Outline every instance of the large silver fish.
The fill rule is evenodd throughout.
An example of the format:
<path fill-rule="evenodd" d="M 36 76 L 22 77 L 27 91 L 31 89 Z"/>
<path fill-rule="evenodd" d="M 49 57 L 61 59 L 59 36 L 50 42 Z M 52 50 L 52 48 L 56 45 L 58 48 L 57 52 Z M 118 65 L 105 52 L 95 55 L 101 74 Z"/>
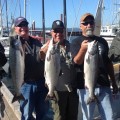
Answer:
<path fill-rule="evenodd" d="M 9 58 L 9 62 L 11 73 L 12 78 L 15 89 L 15 94 L 13 98 L 12 103 L 19 99 L 22 99 L 23 97 L 20 92 L 20 89 L 23 83 L 24 79 L 24 66 L 25 68 L 24 63 L 24 52 L 21 44 L 20 37 L 16 38 L 14 37 L 16 36 L 11 36 L 10 39 L 10 49 Z"/>
<path fill-rule="evenodd" d="M 88 104 L 91 102 L 95 102 L 95 100 L 98 104 L 98 100 L 95 94 L 94 93 L 96 83 L 98 75 L 98 71 L 99 65 L 98 67 L 99 63 L 99 57 L 98 46 L 98 42 L 94 40 L 95 41 L 92 41 L 88 43 L 88 47 L 87 51 L 85 55 L 84 62 L 84 73 L 85 83 L 85 87 L 88 89 L 89 93 L 89 97 L 87 101 L 87 105 Z"/>
<path fill-rule="evenodd" d="M 59 77 L 60 71 L 60 53 L 59 46 L 59 42 L 55 44 L 53 44 L 53 40 L 52 38 L 49 44 L 48 50 L 46 54 L 45 63 L 45 70 L 44 74 L 45 72 L 45 77 L 46 83 L 48 87 L 49 91 L 47 95 L 46 99 L 54 99 L 55 97 L 54 98 L 54 93 L 55 87 Z"/>

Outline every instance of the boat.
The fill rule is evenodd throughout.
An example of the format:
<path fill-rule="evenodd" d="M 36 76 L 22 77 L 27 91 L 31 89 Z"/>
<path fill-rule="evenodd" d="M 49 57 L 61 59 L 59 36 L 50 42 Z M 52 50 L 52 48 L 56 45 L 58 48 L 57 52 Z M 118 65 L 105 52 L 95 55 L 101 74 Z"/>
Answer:
<path fill-rule="evenodd" d="M 112 19 L 113 18 L 111 22 L 112 23 L 110 23 L 107 25 L 102 25 L 101 27 L 100 36 L 107 40 L 109 44 L 109 47 L 111 43 L 114 38 L 120 30 L 120 16 L 119 18 L 120 12 L 120 1 L 118 0 L 113 0 L 113 3 L 112 3 L 114 7 L 113 11 L 112 9 L 113 15 L 113 17 L 111 12 L 111 15 Z M 103 6 L 103 12 L 104 10 L 105 6 L 104 8 Z"/>

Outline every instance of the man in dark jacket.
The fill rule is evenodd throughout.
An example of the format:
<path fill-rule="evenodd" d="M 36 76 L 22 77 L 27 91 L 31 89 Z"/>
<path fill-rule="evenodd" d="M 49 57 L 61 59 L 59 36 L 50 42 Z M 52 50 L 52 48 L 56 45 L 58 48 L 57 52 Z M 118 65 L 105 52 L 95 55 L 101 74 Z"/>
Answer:
<path fill-rule="evenodd" d="M 0 42 L 0 80 L 2 77 L 2 69 L 1 68 L 6 64 L 7 60 L 7 59 L 4 52 L 5 52 L 4 48 Z M 2 85 L 1 80 L 0 82 L 0 88 Z"/>
<path fill-rule="evenodd" d="M 120 31 L 119 31 L 116 36 L 112 41 L 109 51 L 109 56 L 114 65 L 114 66 L 115 70 L 114 68 L 115 72 L 115 79 L 117 83 L 119 88 L 120 88 Z"/>
<path fill-rule="evenodd" d="M 110 47 L 109 52 L 109 56 L 113 63 L 120 63 L 120 31 L 119 31 L 116 36 L 113 40 Z"/>

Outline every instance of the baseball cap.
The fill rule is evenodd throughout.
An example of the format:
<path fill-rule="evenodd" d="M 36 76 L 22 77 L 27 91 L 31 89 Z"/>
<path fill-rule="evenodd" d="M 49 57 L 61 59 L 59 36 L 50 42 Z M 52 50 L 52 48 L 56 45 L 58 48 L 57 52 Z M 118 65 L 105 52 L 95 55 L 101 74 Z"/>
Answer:
<path fill-rule="evenodd" d="M 58 20 L 55 20 L 52 25 L 52 28 L 53 30 L 58 29 L 64 29 L 64 25 L 62 21 Z"/>
<path fill-rule="evenodd" d="M 16 18 L 14 22 L 15 26 L 17 26 L 21 24 L 22 22 L 26 22 L 26 24 L 29 24 L 27 20 L 25 20 L 27 19 L 23 17 L 20 17 Z"/>
<path fill-rule="evenodd" d="M 80 22 L 84 22 L 87 17 L 90 17 L 94 22 L 94 16 L 90 13 L 86 13 L 83 15 L 82 16 L 80 20 Z"/>

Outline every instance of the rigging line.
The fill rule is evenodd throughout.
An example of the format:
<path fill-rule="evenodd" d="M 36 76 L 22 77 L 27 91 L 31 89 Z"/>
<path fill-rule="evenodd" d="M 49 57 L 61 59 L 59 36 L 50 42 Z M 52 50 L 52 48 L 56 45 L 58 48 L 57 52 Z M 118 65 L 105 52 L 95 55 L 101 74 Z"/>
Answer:
<path fill-rule="evenodd" d="M 30 26 L 32 23 L 31 17 L 32 19 L 31 14 L 31 9 L 32 11 L 31 6 L 30 0 L 29 0 L 29 4 L 27 5 L 29 5 L 28 9 L 29 7 L 28 11 L 29 9 L 29 14 L 30 18 L 29 16 Z"/>
<path fill-rule="evenodd" d="M 1 10 L 2 11 L 5 4 L 5 0 L 4 0 Z"/>
<path fill-rule="evenodd" d="M 20 15 L 21 17 L 21 5 L 20 0 L 19 1 L 19 3 Z"/>
<path fill-rule="evenodd" d="M 11 0 L 9 1 L 8 2 L 8 8 L 7 8 L 9 12 L 9 13 L 10 14 L 6 13 L 11 16 L 10 18 L 11 18 L 10 22 L 8 23 L 11 24 L 12 17 L 13 14 L 12 15 L 13 11 L 11 7 L 11 6 L 15 6 L 13 5 L 14 1 L 15 0 Z M 6 1 L 7 1 L 8 0 L 6 0 Z"/>
<path fill-rule="evenodd" d="M 14 3 L 13 0 L 11 1 L 13 2 L 8 3 L 9 5 L 7 9 L 8 9 L 7 12 L 8 12 L 9 11 L 10 13 L 11 4 Z M 7 1 L 8 0 L 6 0 L 6 1 Z M 8 14 L 9 13 L 7 13 L 7 14 Z"/>
<path fill-rule="evenodd" d="M 17 5 L 17 4 L 19 0 L 17 0 L 14 12 L 13 16 L 15 16 Z"/>
<path fill-rule="evenodd" d="M 75 15 L 75 19 L 76 18 L 73 24 L 73 26 L 69 37 L 69 41 L 70 41 L 74 27 L 78 17 L 77 17 L 80 11 L 81 6 L 82 4 L 82 0 L 81 0 L 80 4 L 80 8 L 79 6 L 77 15 Z M 72 0 L 72 1 L 73 1 L 74 0 Z"/>

